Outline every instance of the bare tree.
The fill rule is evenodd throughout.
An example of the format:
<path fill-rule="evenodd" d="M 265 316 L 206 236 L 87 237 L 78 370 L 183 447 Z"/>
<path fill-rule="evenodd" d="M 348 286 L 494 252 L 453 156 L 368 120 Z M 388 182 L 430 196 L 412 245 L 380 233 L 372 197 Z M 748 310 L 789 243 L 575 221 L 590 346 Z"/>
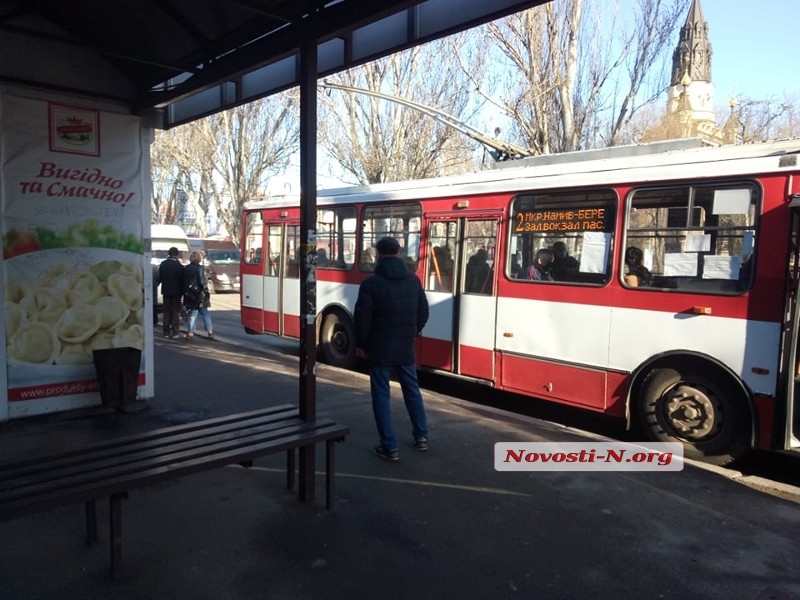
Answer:
<path fill-rule="evenodd" d="M 167 214 L 166 222 L 174 222 L 177 217 L 175 203 L 181 190 L 190 195 L 199 209 L 206 214 L 212 205 L 216 208 L 217 215 L 234 241 L 239 241 L 242 206 L 246 201 L 263 194 L 269 178 L 285 171 L 291 156 L 298 149 L 299 137 L 296 103 L 292 93 L 284 93 L 269 98 L 252 102 L 176 128 L 166 132 L 158 132 L 152 151 L 153 160 L 154 200 L 156 214 Z M 165 202 L 169 205 L 166 210 L 160 210 Z"/>
<path fill-rule="evenodd" d="M 800 97 L 785 95 L 781 97 L 771 97 L 763 99 L 741 98 L 733 108 L 733 115 L 737 119 L 740 130 L 740 138 L 743 143 L 748 143 L 779 139 L 796 138 L 800 137 Z"/>
<path fill-rule="evenodd" d="M 624 65 L 627 77 L 621 79 L 619 90 L 624 94 L 616 109 L 611 112 L 614 116 L 608 136 L 611 146 L 620 143 L 620 134 L 638 109 L 659 97 L 668 87 L 666 53 L 673 48 L 677 40 L 677 32 L 689 6 L 689 0 L 636 0 L 634 24 L 631 30 L 623 39 L 622 44 L 626 50 L 617 61 Z"/>
<path fill-rule="evenodd" d="M 219 217 L 234 240 L 239 241 L 241 212 L 244 202 L 262 194 L 266 187 L 269 177 L 283 173 L 299 143 L 299 130 L 296 98 L 291 94 L 286 93 L 243 105 L 208 118 L 202 122 L 202 134 L 207 145 L 215 148 L 212 168 L 203 175 L 203 193 L 213 200 Z"/>
<path fill-rule="evenodd" d="M 151 175 L 153 190 L 153 196 L 151 206 L 151 222 L 172 224 L 176 223 L 179 215 L 179 200 L 182 194 L 191 195 L 194 191 L 194 184 L 192 178 L 194 160 L 187 154 L 193 145 L 190 139 L 194 129 L 189 127 L 179 127 L 165 131 L 157 130 L 151 149 Z"/>
<path fill-rule="evenodd" d="M 690 0 L 633 0 L 633 24 L 623 23 L 617 4 L 595 3 L 586 11 L 582 0 L 554 0 L 548 3 L 488 24 L 484 28 L 482 51 L 500 54 L 497 63 L 506 65 L 499 95 L 483 82 L 474 79 L 478 92 L 512 120 L 514 133 L 521 144 L 543 154 L 576 150 L 595 145 L 598 139 L 605 145 L 618 144 L 621 132 L 640 106 L 661 94 L 666 87 L 665 57 Z"/>
<path fill-rule="evenodd" d="M 408 106 L 410 102 L 429 107 L 461 120 L 469 102 L 467 80 L 454 62 L 442 60 L 442 53 L 451 51 L 451 42 L 440 41 L 422 46 L 341 73 L 327 80 L 338 89 L 329 88 L 320 96 L 319 140 L 334 163 L 345 173 L 361 184 L 417 179 L 473 169 L 472 152 L 474 148 L 469 139 L 452 127 L 427 113 Z M 407 103 L 393 101 L 359 92 L 359 90 L 377 92 Z"/>

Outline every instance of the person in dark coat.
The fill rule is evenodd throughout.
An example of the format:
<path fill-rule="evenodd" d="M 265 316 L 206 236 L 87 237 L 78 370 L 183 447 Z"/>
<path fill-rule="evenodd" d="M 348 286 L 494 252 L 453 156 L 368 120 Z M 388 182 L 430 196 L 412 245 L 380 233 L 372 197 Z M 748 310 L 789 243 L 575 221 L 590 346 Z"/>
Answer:
<path fill-rule="evenodd" d="M 651 272 L 643 265 L 644 255 L 642 249 L 633 246 L 627 248 L 625 254 L 625 264 L 627 267 L 627 272 L 624 278 L 626 285 L 633 287 L 646 287 L 651 285 Z"/>
<path fill-rule="evenodd" d="M 152 274 L 152 287 L 153 309 L 153 325 L 157 326 L 159 321 L 158 312 L 156 305 L 158 296 L 159 280 L 159 274 L 160 266 L 155 264 L 151 264 Z"/>
<path fill-rule="evenodd" d="M 202 257 L 199 251 L 191 251 L 190 256 L 190 263 L 184 269 L 184 305 L 189 313 L 187 339 L 191 341 L 195 337 L 197 317 L 201 315 L 209 339 L 214 339 L 211 315 L 208 309 L 210 305 L 210 296 L 204 269 L 201 263 Z"/>
<path fill-rule="evenodd" d="M 398 257 L 399 245 L 397 239 L 385 237 L 376 244 L 378 259 L 374 273 L 361 283 L 354 311 L 358 351 L 365 356 L 369 366 L 371 395 L 374 415 L 381 443 L 373 449 L 376 455 L 387 460 L 399 460 L 399 447 L 392 423 L 390 400 L 390 376 L 394 370 L 400 383 L 405 404 L 411 422 L 415 448 L 420 451 L 428 450 L 428 430 L 426 414 L 417 378 L 415 350 L 415 340 L 427 322 L 429 314 L 428 302 L 418 277 L 409 271 L 403 260 Z"/>
<path fill-rule="evenodd" d="M 491 281 L 492 273 L 490 265 L 488 263 L 488 253 L 485 248 L 480 248 L 476 252 L 467 262 L 466 271 L 465 292 L 469 293 L 486 294 L 491 294 Z"/>
<path fill-rule="evenodd" d="M 550 272 L 554 281 L 575 281 L 578 277 L 580 262 L 574 257 L 569 255 L 566 245 L 563 241 L 553 243 L 552 250 L 554 256 Z"/>
<path fill-rule="evenodd" d="M 550 272 L 554 258 L 552 250 L 546 248 L 542 248 L 536 252 L 534 262 L 528 268 L 526 272 L 526 279 L 538 281 L 552 281 L 554 280 Z"/>
<path fill-rule="evenodd" d="M 179 253 L 177 247 L 171 247 L 168 251 L 168 257 L 159 266 L 159 279 L 163 301 L 163 334 L 165 338 L 177 338 L 180 330 L 180 321 L 181 303 L 183 292 L 183 266 L 178 259 Z"/>

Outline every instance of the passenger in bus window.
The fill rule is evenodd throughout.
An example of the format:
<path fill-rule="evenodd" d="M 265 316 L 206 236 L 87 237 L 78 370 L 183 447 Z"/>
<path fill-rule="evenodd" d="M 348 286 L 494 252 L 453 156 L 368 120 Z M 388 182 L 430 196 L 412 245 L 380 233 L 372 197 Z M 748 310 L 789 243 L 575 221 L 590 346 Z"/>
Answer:
<path fill-rule="evenodd" d="M 554 243 L 552 247 L 553 253 L 553 262 L 550 271 L 552 278 L 556 281 L 576 281 L 579 270 L 579 262 L 576 258 L 569 256 L 566 245 L 562 240 Z"/>
<path fill-rule="evenodd" d="M 525 273 L 524 279 L 539 281 L 554 281 L 550 272 L 553 264 L 554 258 L 553 251 L 547 248 L 542 248 L 536 252 L 535 258 L 533 263 L 529 265 Z"/>
<path fill-rule="evenodd" d="M 317 248 L 317 267 L 325 267 L 329 265 L 329 262 L 326 250 L 322 248 Z"/>
<path fill-rule="evenodd" d="M 740 267 L 739 275 L 736 287 L 738 291 L 745 291 L 750 288 L 752 279 L 753 256 L 749 254 Z"/>
<path fill-rule="evenodd" d="M 468 261 L 466 268 L 465 293 L 487 294 L 491 293 L 491 268 L 488 263 L 488 253 L 484 248 L 480 248 L 476 252 Z"/>
<path fill-rule="evenodd" d="M 434 280 L 436 284 L 436 289 L 443 291 L 452 291 L 453 265 L 450 248 L 445 245 L 434 247 L 431 268 L 432 275 L 434 275 Z"/>
<path fill-rule="evenodd" d="M 522 276 L 523 270 L 518 258 L 517 254 L 513 254 L 511 258 L 510 272 L 511 278 L 521 278 Z"/>
<path fill-rule="evenodd" d="M 371 248 L 364 249 L 361 254 L 360 269 L 364 271 L 373 271 L 375 267 L 376 257 L 374 248 L 370 247 Z"/>
<path fill-rule="evenodd" d="M 640 248 L 631 246 L 626 249 L 625 256 L 625 264 L 627 268 L 627 272 L 624 277 L 625 284 L 630 287 L 648 287 L 651 283 L 651 272 L 644 266 L 643 261 L 644 256 L 643 252 Z"/>
<path fill-rule="evenodd" d="M 276 253 L 272 255 L 268 255 L 268 275 L 277 277 L 279 275 L 280 267 L 280 253 Z"/>

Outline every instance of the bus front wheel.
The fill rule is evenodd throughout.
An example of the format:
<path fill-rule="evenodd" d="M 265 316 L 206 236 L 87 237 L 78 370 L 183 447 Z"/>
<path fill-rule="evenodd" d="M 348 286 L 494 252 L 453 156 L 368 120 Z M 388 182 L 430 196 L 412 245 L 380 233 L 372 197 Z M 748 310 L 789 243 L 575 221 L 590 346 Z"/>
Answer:
<path fill-rule="evenodd" d="M 355 368 L 356 362 L 356 346 L 354 326 L 349 318 L 333 311 L 324 318 L 321 330 L 321 352 L 326 363 L 333 366 L 349 369 Z"/>
<path fill-rule="evenodd" d="M 663 368 L 652 371 L 644 381 L 639 398 L 639 416 L 646 435 L 653 441 L 682 443 L 686 457 L 720 465 L 727 464 L 744 455 L 750 449 L 750 417 L 742 393 L 732 384 L 693 371 Z"/>

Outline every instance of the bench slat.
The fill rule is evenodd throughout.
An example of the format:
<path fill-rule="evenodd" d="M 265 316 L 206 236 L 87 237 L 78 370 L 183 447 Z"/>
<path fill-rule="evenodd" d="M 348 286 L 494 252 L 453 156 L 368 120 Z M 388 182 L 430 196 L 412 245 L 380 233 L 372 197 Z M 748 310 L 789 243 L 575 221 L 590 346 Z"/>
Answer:
<path fill-rule="evenodd" d="M 38 477 L 29 477 L 7 482 L 5 488 L 0 490 L 0 510 L 6 501 L 12 501 L 18 497 L 34 496 L 52 490 L 65 489 L 86 483 L 103 480 L 117 475 L 130 474 L 146 470 L 152 466 L 167 465 L 171 463 L 180 463 L 188 458 L 212 457 L 217 453 L 280 439 L 327 427 L 335 423 L 331 421 L 304 422 L 299 420 L 291 423 L 282 422 L 276 426 L 272 425 L 257 426 L 236 432 L 228 432 L 187 441 L 168 442 L 156 448 L 145 448 L 138 452 L 127 453 L 119 457 L 111 457 L 82 466 L 78 465 L 65 469 L 61 469 L 46 473 Z"/>
<path fill-rule="evenodd" d="M 130 440 L 120 447 L 109 447 L 105 443 L 97 447 L 93 446 L 85 447 L 81 453 L 72 453 L 66 457 L 56 455 L 41 460 L 36 464 L 29 464 L 19 469 L 8 469 L 0 480 L 0 491 L 26 484 L 27 480 L 60 479 L 78 472 L 99 469 L 106 463 L 121 464 L 129 460 L 129 456 L 139 455 L 150 450 L 154 456 L 172 446 L 193 441 L 199 445 L 224 436 L 234 437 L 245 431 L 264 431 L 300 422 L 297 411 L 255 417 L 247 420 L 199 428 L 189 431 L 183 430 L 169 437 L 162 436 L 156 439 Z"/>
<path fill-rule="evenodd" d="M 101 496 L 108 496 L 218 467 L 243 461 L 324 441 L 344 439 L 350 432 L 349 427 L 339 425 L 332 421 L 327 421 L 318 426 L 298 429 L 281 437 L 259 441 L 233 448 L 220 448 L 216 453 L 198 457 L 191 452 L 180 461 L 175 461 L 128 473 L 119 473 L 105 479 L 79 483 L 53 490 L 43 490 L 39 493 L 5 501 L 0 495 L 0 519 L 6 519 L 68 503 L 91 500 Z"/>
<path fill-rule="evenodd" d="M 290 404 L 282 405 L 198 421 L 117 437 L 94 443 L 89 447 L 81 446 L 44 456 L 35 456 L 9 460 L 0 462 L 0 481 L 4 480 L 7 474 L 13 474 L 27 467 L 35 468 L 51 461 L 58 461 L 82 455 L 88 452 L 95 452 L 105 448 L 112 449 L 119 448 L 127 444 L 133 444 L 157 439 L 182 433 L 205 429 L 216 426 L 235 423 L 261 417 L 271 417 L 280 418 L 299 415 L 298 407 Z"/>

